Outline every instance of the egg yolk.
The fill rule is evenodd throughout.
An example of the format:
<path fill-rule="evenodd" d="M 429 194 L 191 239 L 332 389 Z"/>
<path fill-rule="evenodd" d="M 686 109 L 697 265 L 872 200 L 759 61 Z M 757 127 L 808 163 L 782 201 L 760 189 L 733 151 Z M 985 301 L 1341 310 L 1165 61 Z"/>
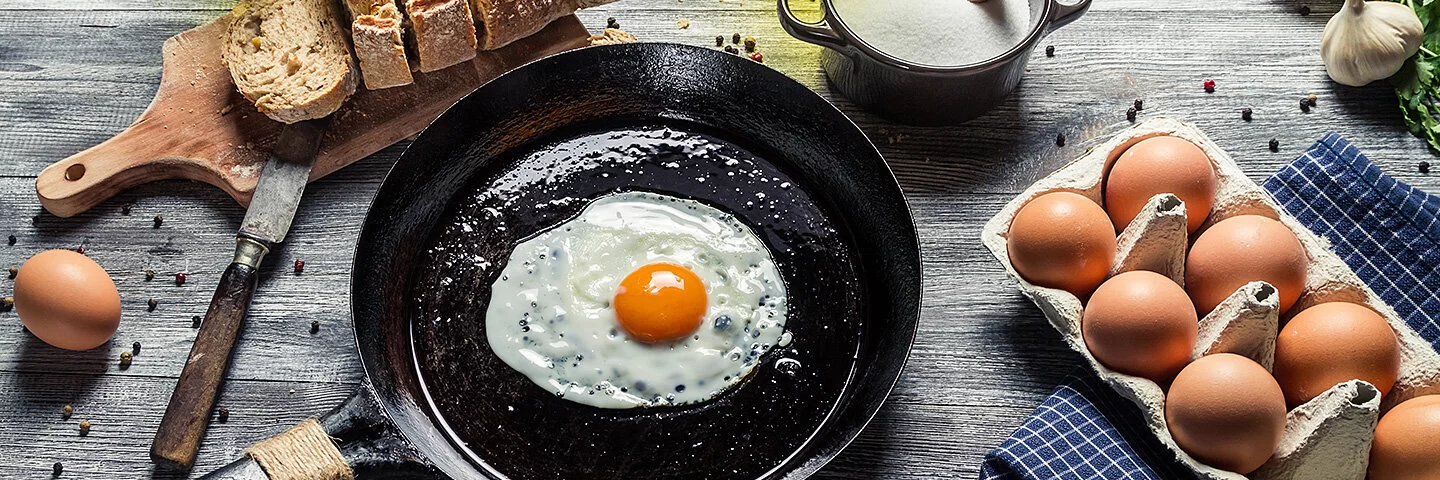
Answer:
<path fill-rule="evenodd" d="M 691 334 L 701 325 L 708 303 L 704 285 L 696 274 L 683 266 L 666 263 L 656 263 L 640 267 L 625 277 L 621 282 L 612 303 L 620 326 L 632 337 L 644 342 L 653 343 L 677 340 Z"/>

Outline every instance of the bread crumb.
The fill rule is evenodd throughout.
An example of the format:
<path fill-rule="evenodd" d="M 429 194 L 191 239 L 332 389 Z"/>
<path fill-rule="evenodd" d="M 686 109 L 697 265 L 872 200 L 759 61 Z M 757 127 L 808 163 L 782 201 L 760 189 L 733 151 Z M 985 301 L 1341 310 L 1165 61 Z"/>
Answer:
<path fill-rule="evenodd" d="M 680 29 L 688 29 L 690 25 L 690 21 L 687 19 L 681 19 L 677 21 L 677 24 Z"/>
<path fill-rule="evenodd" d="M 638 38 L 631 34 L 623 30 L 611 28 L 606 28 L 602 35 L 593 36 L 589 38 L 589 45 L 607 45 L 638 42 Z"/>

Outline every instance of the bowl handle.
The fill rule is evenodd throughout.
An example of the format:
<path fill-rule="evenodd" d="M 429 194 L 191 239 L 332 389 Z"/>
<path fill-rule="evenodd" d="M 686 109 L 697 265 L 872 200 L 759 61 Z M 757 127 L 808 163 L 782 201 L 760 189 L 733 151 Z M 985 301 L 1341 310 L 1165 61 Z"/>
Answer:
<path fill-rule="evenodd" d="M 788 33 L 800 40 L 844 52 L 847 48 L 847 44 L 828 24 L 829 17 L 828 10 L 828 2 L 823 2 L 826 6 L 826 18 L 818 23 L 812 24 L 803 22 L 796 17 L 789 7 L 788 0 L 777 0 L 777 7 L 782 26 Z M 1089 0 L 1081 0 L 1088 5 Z"/>
<path fill-rule="evenodd" d="M 1055 30 L 1076 20 L 1085 13 L 1089 9 L 1092 0 L 1079 0 L 1072 4 L 1066 4 L 1056 0 L 1049 0 L 1052 4 L 1051 11 L 1047 33 Z"/>

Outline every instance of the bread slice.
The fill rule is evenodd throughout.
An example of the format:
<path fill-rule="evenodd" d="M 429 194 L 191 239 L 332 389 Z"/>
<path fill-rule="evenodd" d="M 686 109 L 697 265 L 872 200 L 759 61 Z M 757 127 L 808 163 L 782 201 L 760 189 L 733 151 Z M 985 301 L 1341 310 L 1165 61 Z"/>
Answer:
<path fill-rule="evenodd" d="M 483 30 L 479 42 L 479 47 L 484 50 L 494 50 L 531 35 L 539 31 L 556 19 L 574 13 L 576 10 L 610 3 L 615 0 L 470 0 L 472 9 L 475 13 L 475 25 Z"/>
<path fill-rule="evenodd" d="M 477 41 L 475 28 L 467 0 L 406 0 L 405 7 L 411 22 L 412 32 L 419 60 L 420 72 L 430 72 L 446 68 L 473 59 L 476 54 Z"/>
<path fill-rule="evenodd" d="M 413 80 L 403 43 L 403 17 L 397 8 L 394 0 L 380 0 L 371 5 L 371 0 L 351 0 L 352 28 L 352 38 L 364 85 L 367 89 L 375 90 L 411 84 Z M 355 10 L 356 3 L 365 4 L 366 10 Z"/>
<path fill-rule="evenodd" d="M 336 111 L 356 89 L 355 64 L 343 32 L 336 21 L 338 12 L 331 0 L 256 0 L 229 26 L 221 55 L 238 90 L 264 114 L 278 122 L 289 123 L 325 117 Z"/>

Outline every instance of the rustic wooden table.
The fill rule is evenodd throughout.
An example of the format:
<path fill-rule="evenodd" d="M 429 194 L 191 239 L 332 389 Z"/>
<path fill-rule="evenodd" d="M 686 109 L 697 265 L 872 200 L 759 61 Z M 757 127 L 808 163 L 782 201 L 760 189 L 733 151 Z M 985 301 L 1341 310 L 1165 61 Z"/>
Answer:
<path fill-rule="evenodd" d="M 1023 85 L 1003 105 L 981 119 L 953 128 L 915 128 L 882 121 L 833 94 L 817 64 L 819 48 L 790 39 L 779 27 L 772 2 L 757 0 L 626 0 L 580 14 L 593 31 L 612 16 L 641 39 L 713 46 L 715 35 L 756 35 L 766 63 L 826 95 L 864 128 L 895 170 L 915 212 L 924 248 L 925 297 L 918 339 L 903 379 L 869 430 L 822 473 L 821 478 L 974 478 L 982 455 L 1001 441 L 1079 362 L 977 241 L 982 224 L 1009 198 L 1127 124 L 1124 111 L 1136 97 L 1146 101 L 1141 118 L 1163 114 L 1196 123 L 1232 155 L 1258 182 L 1328 131 L 1342 132 L 1396 178 L 1440 192 L 1440 174 L 1419 174 L 1417 162 L 1437 159 L 1402 128 L 1392 91 L 1383 85 L 1348 89 L 1328 81 L 1317 53 L 1320 31 L 1340 0 L 1315 2 L 1308 17 L 1296 13 L 1306 0 L 1100 1 L 1084 17 L 1041 43 L 1056 46 L 1053 58 L 1037 51 Z M 74 218 L 60 219 L 42 211 L 34 195 L 34 176 L 46 165 L 115 135 L 143 110 L 158 86 L 162 40 L 217 16 L 230 6 L 227 0 L 10 0 L 0 5 L 0 239 L 13 234 L 13 245 L 0 244 L 0 267 L 17 265 L 41 249 L 85 247 L 88 254 L 109 270 L 123 297 L 123 323 L 111 344 L 89 352 L 61 352 L 24 333 L 12 311 L 0 315 L 0 478 L 45 478 L 56 461 L 65 463 L 65 478 L 176 477 L 153 469 L 147 449 L 195 334 L 190 317 L 201 314 L 230 255 L 243 210 L 217 189 L 194 182 L 166 182 L 141 186 Z M 230 409 L 230 421 L 210 426 L 195 472 L 205 472 L 234 458 L 247 446 L 340 403 L 362 378 L 348 316 L 348 281 L 354 241 L 371 197 L 387 169 L 406 146 L 402 142 L 324 179 L 308 190 L 288 243 L 270 257 L 219 404 Z M 129 369 L 120 369 L 116 358 L 136 341 L 144 346 Z M 1319 96 L 1319 107 L 1302 114 L 1297 101 L 1312 91 Z M 88 437 L 79 435 L 77 423 L 84 418 L 93 425 Z M 1241 107 L 1254 108 L 1253 123 L 1240 120 Z M 303 275 L 291 272 L 295 258 L 307 262 Z M 1211 95 L 1200 87 L 1210 77 L 1219 85 Z M 188 282 L 176 287 L 172 273 L 187 272 Z M 818 9 L 813 0 L 796 0 L 796 8 Z M 1272 136 L 1281 142 L 1279 154 L 1266 148 Z M 60 416 L 66 403 L 75 407 L 73 418 Z M 7 295 L 12 284 L 0 279 L 0 291 Z M 1070 140 L 1056 147 L 1061 132 Z"/>

